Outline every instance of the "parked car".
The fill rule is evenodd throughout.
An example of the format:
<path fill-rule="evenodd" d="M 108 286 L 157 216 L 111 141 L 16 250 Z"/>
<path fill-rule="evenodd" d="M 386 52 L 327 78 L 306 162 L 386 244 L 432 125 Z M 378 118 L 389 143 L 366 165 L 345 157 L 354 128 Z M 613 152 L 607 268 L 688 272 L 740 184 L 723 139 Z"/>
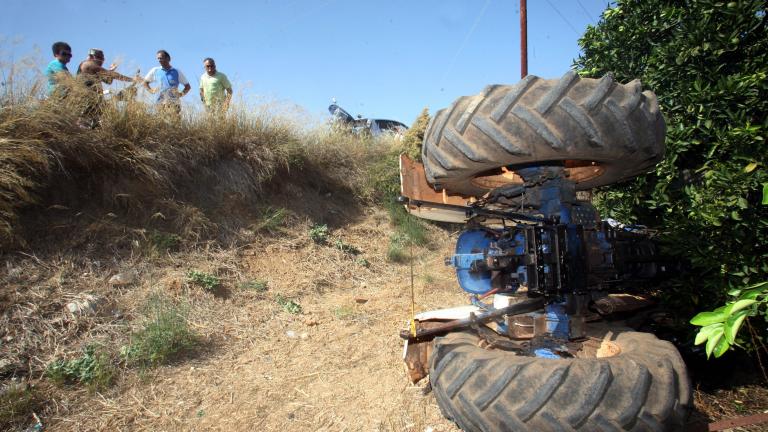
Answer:
<path fill-rule="evenodd" d="M 405 124 L 397 121 L 384 119 L 375 119 L 363 118 L 359 115 L 355 118 L 334 102 L 328 108 L 332 117 L 331 122 L 335 127 L 348 128 L 353 132 L 358 134 L 363 133 L 367 133 L 374 137 L 389 134 L 397 136 L 402 136 L 408 128 Z"/>

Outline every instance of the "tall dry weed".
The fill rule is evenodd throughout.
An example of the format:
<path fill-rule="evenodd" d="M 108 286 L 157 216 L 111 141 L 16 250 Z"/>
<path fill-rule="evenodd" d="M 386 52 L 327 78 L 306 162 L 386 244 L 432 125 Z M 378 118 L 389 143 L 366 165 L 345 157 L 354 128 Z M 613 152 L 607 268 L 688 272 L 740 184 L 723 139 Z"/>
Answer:
<path fill-rule="evenodd" d="M 165 221 L 164 228 L 199 238 L 215 230 L 216 222 L 211 220 L 210 209 L 221 209 L 234 199 L 246 204 L 254 202 L 276 184 L 291 182 L 312 188 L 343 189 L 345 194 L 365 199 L 373 197 L 370 167 L 395 154 L 398 143 L 392 138 L 375 139 L 332 130 L 324 125 L 308 129 L 293 119 L 271 113 L 268 107 L 235 106 L 225 115 L 214 116 L 188 109 L 181 118 L 167 117 L 139 98 L 124 100 L 116 98 L 104 100 L 97 124 L 84 114 L 85 107 L 94 101 L 94 94 L 74 79 L 62 83 L 67 97 L 41 100 L 34 97 L 18 98 L 0 108 L 0 238 L 5 245 L 22 240 L 16 228 L 22 210 L 33 208 L 63 207 L 76 211 L 99 209 L 98 214 L 117 214 L 130 218 L 137 224 Z"/>

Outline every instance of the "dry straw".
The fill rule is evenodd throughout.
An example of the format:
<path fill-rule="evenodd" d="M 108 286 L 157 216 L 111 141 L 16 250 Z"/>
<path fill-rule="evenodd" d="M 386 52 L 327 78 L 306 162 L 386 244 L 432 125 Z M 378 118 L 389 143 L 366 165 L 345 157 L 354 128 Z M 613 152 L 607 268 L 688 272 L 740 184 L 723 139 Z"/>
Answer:
<path fill-rule="evenodd" d="M 360 198 L 372 197 L 369 168 L 384 156 L 396 152 L 397 141 L 358 136 L 344 131 L 333 131 L 326 123 L 308 129 L 295 118 L 272 112 L 269 106 L 253 107 L 238 103 L 225 114 L 214 116 L 188 109 L 181 117 L 164 115 L 152 105 L 135 98 L 108 97 L 103 101 L 74 78 L 60 83 L 64 96 L 40 100 L 35 86 L 25 86 L 31 92 L 25 96 L 17 91 L 1 95 L 0 120 L 0 243 L 6 246 L 25 242 L 27 236 L 18 227 L 30 223 L 20 215 L 31 210 L 38 214 L 31 231 L 47 226 L 46 211 L 61 209 L 98 215 L 111 214 L 134 228 L 163 223 L 162 229 L 199 237 L 211 235 L 217 225 L 212 214 L 236 200 L 246 206 L 255 203 L 266 193 L 292 183 L 310 191 L 332 190 Z M 92 114 L 92 106 L 99 106 L 98 114 Z"/>

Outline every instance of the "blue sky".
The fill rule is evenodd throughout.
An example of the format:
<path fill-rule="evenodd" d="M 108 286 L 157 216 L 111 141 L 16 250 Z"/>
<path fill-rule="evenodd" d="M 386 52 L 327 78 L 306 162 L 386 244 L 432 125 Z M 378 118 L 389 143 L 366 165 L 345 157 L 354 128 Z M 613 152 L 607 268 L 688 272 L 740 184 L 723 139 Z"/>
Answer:
<path fill-rule="evenodd" d="M 132 74 L 140 68 L 143 74 L 157 64 L 154 55 L 159 48 L 171 53 L 173 66 L 185 73 L 195 92 L 185 97 L 185 103 L 198 104 L 197 92 L 203 57 L 214 57 L 219 70 L 229 76 L 238 94 L 250 103 L 271 102 L 283 107 L 291 106 L 322 120 L 332 97 L 351 114 L 398 120 L 410 125 L 425 106 L 432 112 L 447 106 L 459 96 L 475 94 L 488 84 L 513 83 L 520 79 L 519 0 L 413 0 L 409 1 L 327 0 L 179 1 L 109 0 L 4 0 L 0 26 L 0 54 L 5 62 L 37 52 L 39 68 L 52 59 L 49 45 L 60 39 L 73 46 L 74 56 L 69 68 L 74 71 L 91 46 L 104 49 L 108 63 L 117 59 L 121 73 Z M 596 24 L 609 0 L 528 0 L 528 73 L 552 79 L 565 73 L 579 53 L 577 41 L 588 24 Z"/>

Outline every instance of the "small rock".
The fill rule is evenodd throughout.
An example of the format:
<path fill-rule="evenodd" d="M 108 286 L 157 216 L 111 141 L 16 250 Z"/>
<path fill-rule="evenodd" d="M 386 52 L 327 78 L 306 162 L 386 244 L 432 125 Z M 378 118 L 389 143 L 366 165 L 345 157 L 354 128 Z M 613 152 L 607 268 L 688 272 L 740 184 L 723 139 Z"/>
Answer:
<path fill-rule="evenodd" d="M 319 322 L 315 319 L 306 319 L 305 318 L 304 323 L 306 326 L 315 326 L 319 325 Z"/>
<path fill-rule="evenodd" d="M 74 315 L 82 315 L 86 316 L 95 314 L 98 305 L 101 299 L 97 296 L 86 294 L 80 299 L 75 300 L 71 302 L 66 305 L 67 310 Z"/>
<path fill-rule="evenodd" d="M 355 298 L 355 302 L 359 304 L 363 304 L 369 301 L 367 300 L 369 299 L 361 298 Z"/>
<path fill-rule="evenodd" d="M 130 271 L 121 272 L 114 275 L 109 279 L 108 284 L 112 286 L 124 286 L 132 284 L 137 279 L 137 274 L 135 270 L 128 270 Z"/>
<path fill-rule="evenodd" d="M 303 339 L 307 339 L 309 337 L 308 333 L 304 332 L 302 334 L 301 332 L 300 338 Z"/>
<path fill-rule="evenodd" d="M 287 337 L 291 338 L 292 339 L 296 338 L 297 336 L 296 332 L 292 330 L 288 330 L 286 333 Z"/>

